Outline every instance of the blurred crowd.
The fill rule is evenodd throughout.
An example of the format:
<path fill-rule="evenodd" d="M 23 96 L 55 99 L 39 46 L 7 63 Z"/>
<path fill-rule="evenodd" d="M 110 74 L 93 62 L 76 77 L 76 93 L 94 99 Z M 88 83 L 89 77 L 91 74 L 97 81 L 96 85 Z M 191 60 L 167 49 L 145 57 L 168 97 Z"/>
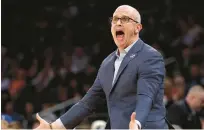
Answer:
<path fill-rule="evenodd" d="M 2 121 L 5 127 L 16 128 L 35 128 L 38 122 L 33 118 L 33 114 L 40 111 L 45 110 L 57 104 L 72 98 L 80 99 L 87 91 L 91 86 L 95 78 L 98 69 L 103 59 L 111 52 L 117 48 L 112 39 L 110 31 L 110 24 L 108 20 L 117 6 L 124 4 L 130 4 L 139 10 L 142 17 L 143 29 L 140 34 L 142 39 L 156 49 L 161 52 L 165 59 L 172 57 L 176 57 L 176 62 L 166 65 L 167 74 L 165 81 L 165 93 L 164 102 L 167 109 L 175 102 L 184 99 L 192 86 L 199 85 L 204 86 L 204 37 L 202 13 L 202 9 L 199 2 L 196 3 L 191 0 L 182 0 L 178 1 L 166 0 L 160 0 L 152 2 L 145 0 L 140 0 L 136 1 L 128 0 L 123 4 L 120 0 L 110 3 L 105 1 L 89 0 L 80 1 L 78 0 L 63 0 L 52 3 L 45 3 L 42 1 L 26 1 L 2 0 L 2 32 L 1 59 L 1 97 L 2 105 L 1 112 L 4 118 Z M 46 119 L 53 121 L 69 108 L 57 113 L 47 113 Z M 106 112 L 106 106 L 98 112 Z M 28 122 L 23 123 L 24 119 Z"/>

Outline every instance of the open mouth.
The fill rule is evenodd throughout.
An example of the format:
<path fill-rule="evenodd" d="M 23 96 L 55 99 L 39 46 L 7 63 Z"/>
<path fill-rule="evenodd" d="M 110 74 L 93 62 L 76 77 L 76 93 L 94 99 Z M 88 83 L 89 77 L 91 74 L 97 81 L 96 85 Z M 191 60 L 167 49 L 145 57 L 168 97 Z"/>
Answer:
<path fill-rule="evenodd" d="M 125 33 L 124 32 L 120 30 L 121 31 L 116 31 L 116 38 L 119 40 L 123 40 L 124 38 Z"/>

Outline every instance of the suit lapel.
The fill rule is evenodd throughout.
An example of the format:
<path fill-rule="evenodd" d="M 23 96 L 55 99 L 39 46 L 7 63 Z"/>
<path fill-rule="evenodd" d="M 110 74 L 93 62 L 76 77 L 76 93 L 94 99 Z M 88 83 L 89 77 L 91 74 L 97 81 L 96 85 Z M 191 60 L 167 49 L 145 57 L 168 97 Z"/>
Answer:
<path fill-rule="evenodd" d="M 111 90 L 111 92 L 117 82 L 124 69 L 125 69 L 129 62 L 136 57 L 137 57 L 138 53 L 138 51 L 142 48 L 143 42 L 142 40 L 138 39 L 137 44 L 136 42 L 134 46 L 133 44 L 133 46 L 128 52 L 124 58 L 120 66 L 114 82 L 112 86 Z"/>
<path fill-rule="evenodd" d="M 114 75 L 114 69 L 115 71 L 114 67 L 114 63 L 116 58 L 115 51 L 112 56 L 111 56 L 109 60 L 105 66 L 105 75 L 104 73 L 105 77 L 106 81 L 105 79 L 106 83 L 105 84 L 107 85 L 104 85 L 108 87 L 108 91 L 109 93 L 112 86 L 112 83 Z"/>

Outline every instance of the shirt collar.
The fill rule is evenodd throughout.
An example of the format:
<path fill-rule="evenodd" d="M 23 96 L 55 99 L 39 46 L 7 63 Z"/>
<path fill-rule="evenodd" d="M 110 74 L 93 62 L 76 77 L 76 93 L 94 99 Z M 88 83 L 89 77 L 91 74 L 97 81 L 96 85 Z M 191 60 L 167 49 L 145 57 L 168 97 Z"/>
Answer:
<path fill-rule="evenodd" d="M 121 54 L 122 55 L 124 55 L 128 53 L 128 52 L 134 45 L 138 40 L 137 40 L 134 42 L 126 48 L 121 52 L 120 51 L 120 55 L 119 54 L 119 50 L 117 48 L 116 55 L 118 58 L 119 58 Z"/>

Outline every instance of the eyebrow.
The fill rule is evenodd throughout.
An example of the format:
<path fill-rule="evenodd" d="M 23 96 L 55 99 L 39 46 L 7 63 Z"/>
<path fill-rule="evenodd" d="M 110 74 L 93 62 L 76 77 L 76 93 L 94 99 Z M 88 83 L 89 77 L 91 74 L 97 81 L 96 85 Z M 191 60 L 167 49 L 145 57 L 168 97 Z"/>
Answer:
<path fill-rule="evenodd" d="M 119 18 L 123 17 L 127 17 L 134 21 L 134 22 L 139 23 L 138 21 L 133 18 L 130 17 L 126 15 L 123 15 Z M 116 15 L 111 18 L 117 17 L 119 16 Z"/>

